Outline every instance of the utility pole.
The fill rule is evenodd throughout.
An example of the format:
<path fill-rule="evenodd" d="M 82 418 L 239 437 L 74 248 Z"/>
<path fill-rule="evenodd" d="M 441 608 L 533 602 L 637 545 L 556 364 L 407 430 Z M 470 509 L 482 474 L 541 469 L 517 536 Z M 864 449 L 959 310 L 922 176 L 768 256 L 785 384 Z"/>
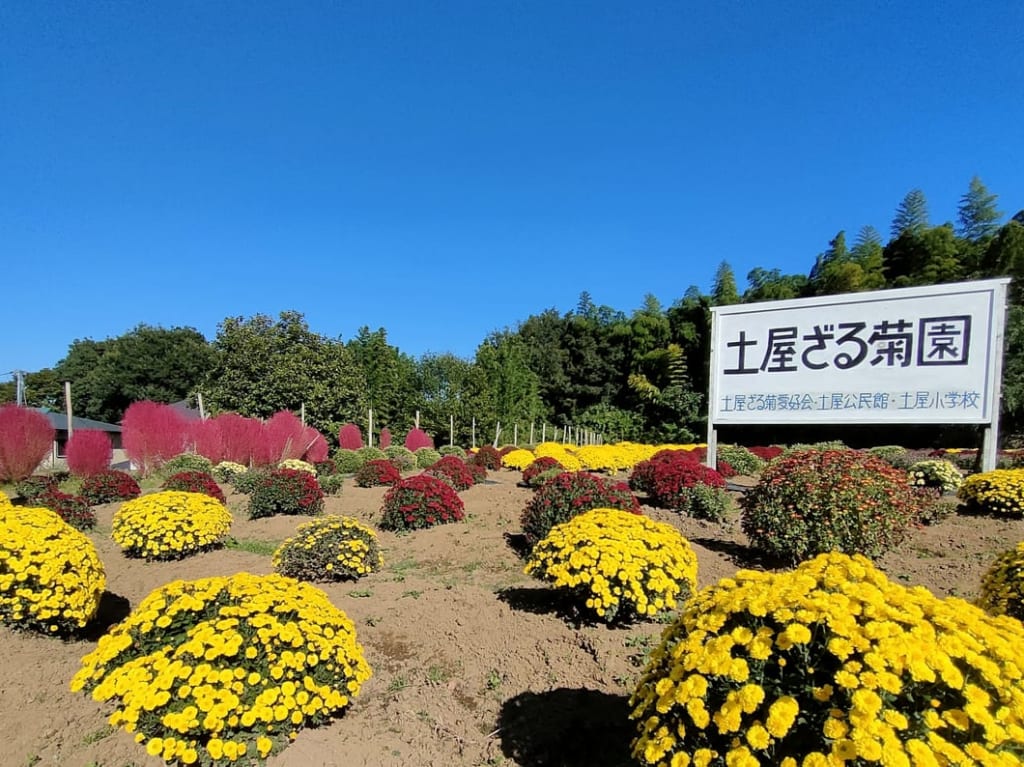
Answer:
<path fill-rule="evenodd" d="M 23 407 L 26 403 L 25 396 L 25 386 L 24 377 L 27 371 L 19 370 L 12 371 L 16 384 L 16 404 Z"/>

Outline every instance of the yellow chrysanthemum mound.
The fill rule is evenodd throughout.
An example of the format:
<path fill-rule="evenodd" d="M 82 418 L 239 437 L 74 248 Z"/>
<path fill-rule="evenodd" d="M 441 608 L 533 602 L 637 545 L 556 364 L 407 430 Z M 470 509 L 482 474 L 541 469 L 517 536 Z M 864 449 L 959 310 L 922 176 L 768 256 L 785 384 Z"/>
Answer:
<path fill-rule="evenodd" d="M 521 471 L 531 464 L 536 458 L 532 451 L 524 449 L 514 449 L 501 458 L 503 467 Z"/>
<path fill-rule="evenodd" d="M 1020 764 L 1024 729 L 1024 633 L 1016 620 L 992 617 L 960 599 L 939 599 L 922 588 L 906 588 L 889 582 L 865 557 L 831 553 L 804 562 L 793 571 L 778 573 L 742 571 L 697 594 L 666 633 L 644 672 L 631 701 L 639 734 L 632 747 L 635 758 L 643 765 L 767 765 L 821 767 L 838 763 L 899 765 Z"/>
<path fill-rule="evenodd" d="M 324 723 L 344 710 L 371 674 L 351 621 L 318 588 L 278 575 L 259 576 L 242 573 L 233 576 L 173 582 L 151 593 L 126 620 L 114 628 L 83 661 L 71 684 L 72 692 L 89 691 L 95 701 L 117 703 L 109 723 L 134 733 L 149 754 L 177 764 L 224 764 L 263 758 L 283 748 L 299 729 Z"/>
<path fill-rule="evenodd" d="M 176 491 L 165 491 L 142 496 L 124 503 L 113 516 L 112 537 L 127 556 L 161 560 L 181 558 L 219 545 L 228 533 L 232 523 L 232 516 L 224 504 L 206 494 Z"/>
<path fill-rule="evenodd" d="M 273 564 L 276 571 L 283 575 L 309 581 L 354 580 L 380 569 L 383 563 L 376 533 L 352 517 L 341 517 L 332 515 L 300 525 L 296 530 L 296 534 L 283 542 L 273 555 Z"/>
<path fill-rule="evenodd" d="M 1024 469 L 1004 469 L 971 475 L 964 480 L 958 493 L 961 500 L 965 501 L 970 509 L 983 513 L 1016 517 L 1024 517 Z"/>
<path fill-rule="evenodd" d="M 6 624 L 54 633 L 68 633 L 86 626 L 96 613 L 106 585 L 104 568 L 90 539 L 66 523 L 56 513 L 44 508 L 12 506 L 0 492 L 0 621 Z"/>
<path fill-rule="evenodd" d="M 1024 541 L 1014 548 L 999 555 L 983 576 L 980 595 L 976 603 L 987 612 L 993 615 L 1008 615 L 1024 622 Z"/>
<path fill-rule="evenodd" d="M 536 446 L 534 451 L 535 458 L 548 457 L 555 458 L 562 466 L 567 471 L 578 471 L 582 470 L 582 464 L 576 456 L 572 453 L 562 444 L 553 442 L 545 442 Z"/>
<path fill-rule="evenodd" d="M 304 471 L 315 476 L 317 475 L 316 467 L 311 463 L 298 459 L 285 459 L 279 463 L 278 468 L 298 470 L 299 471 Z"/>
<path fill-rule="evenodd" d="M 630 512 L 614 509 L 602 508 L 588 511 L 552 528 L 548 535 L 534 546 L 524 571 L 578 595 L 589 612 L 606 621 L 625 621 L 673 609 L 696 589 L 697 559 L 687 540 L 673 527 Z"/>

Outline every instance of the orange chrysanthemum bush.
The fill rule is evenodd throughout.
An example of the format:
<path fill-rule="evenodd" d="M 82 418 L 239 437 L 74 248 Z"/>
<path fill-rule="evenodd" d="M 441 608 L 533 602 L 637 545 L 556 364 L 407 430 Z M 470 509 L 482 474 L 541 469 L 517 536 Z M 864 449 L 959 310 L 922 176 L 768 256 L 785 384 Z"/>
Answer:
<path fill-rule="evenodd" d="M 106 584 L 105 571 L 91 540 L 65 522 L 55 513 L 45 508 L 13 506 L 4 494 L 0 493 L 0 623 L 56 634 L 68 634 L 85 627 L 96 614 Z"/>
<path fill-rule="evenodd" d="M 757 485 L 742 497 L 742 526 L 753 546 L 777 558 L 797 562 L 822 553 L 833 551 L 877 557 L 897 545 L 921 514 L 924 498 L 908 483 L 906 473 L 869 454 L 847 449 L 808 449 L 796 451 L 778 458 L 766 467 Z"/>
<path fill-rule="evenodd" d="M 653 617 L 666 610 L 673 610 L 696 590 L 697 558 L 687 540 L 673 527 L 633 513 L 616 509 L 601 508 L 586 512 L 552 528 L 548 535 L 533 547 L 524 571 L 552 584 L 575 597 L 581 609 L 606 622 L 628 623 L 638 618 Z"/>
<path fill-rule="evenodd" d="M 322 724 L 341 714 L 371 674 L 351 621 L 320 589 L 285 576 L 240 574 L 171 583 L 152 592 L 86 656 L 71 683 L 72 692 L 88 691 L 97 702 L 114 702 L 110 725 L 132 732 L 148 754 L 177 765 L 251 764 L 283 749 L 301 729 Z"/>
<path fill-rule="evenodd" d="M 1024 622 L 1024 541 L 1014 548 L 1000 554 L 991 565 L 983 577 L 979 596 L 976 603 L 981 608 L 994 615 L 1008 615 Z"/>
<path fill-rule="evenodd" d="M 778 573 L 742 571 L 695 596 L 663 636 L 631 699 L 632 715 L 639 729 L 632 753 L 641 765 L 697 765 L 816 767 L 843 763 L 901 765 L 1021 764 L 1024 739 L 1024 632 L 1014 619 L 991 616 L 959 599 L 939 599 L 923 588 L 907 588 L 890 582 L 865 557 L 831 553 L 806 561 L 793 571 Z"/>

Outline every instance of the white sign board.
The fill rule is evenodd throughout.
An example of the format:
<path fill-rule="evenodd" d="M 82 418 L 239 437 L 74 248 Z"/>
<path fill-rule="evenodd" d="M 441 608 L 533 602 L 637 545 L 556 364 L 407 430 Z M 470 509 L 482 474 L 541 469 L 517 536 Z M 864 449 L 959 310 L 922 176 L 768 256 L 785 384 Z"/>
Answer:
<path fill-rule="evenodd" d="M 1007 278 L 981 281 L 712 308 L 712 343 L 709 424 L 911 423 L 916 424 L 993 423 L 998 416 L 998 396 Z"/>

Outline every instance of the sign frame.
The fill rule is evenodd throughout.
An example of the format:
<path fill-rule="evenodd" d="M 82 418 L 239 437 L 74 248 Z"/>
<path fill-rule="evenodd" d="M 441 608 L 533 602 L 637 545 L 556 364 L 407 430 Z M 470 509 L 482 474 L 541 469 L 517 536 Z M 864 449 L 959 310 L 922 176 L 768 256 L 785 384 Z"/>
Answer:
<path fill-rule="evenodd" d="M 708 465 L 715 466 L 717 449 L 717 425 L 783 424 L 787 425 L 830 424 L 850 424 L 849 419 L 816 415 L 812 417 L 800 416 L 798 411 L 786 411 L 784 416 L 773 420 L 762 415 L 747 417 L 735 414 L 717 420 L 722 390 L 731 391 L 725 385 L 725 372 L 722 368 L 724 353 L 722 334 L 723 317 L 735 315 L 765 315 L 787 313 L 791 316 L 804 310 L 826 311 L 830 307 L 883 302 L 898 308 L 899 303 L 930 298 L 948 299 L 958 294 L 979 296 L 987 302 L 988 316 L 983 326 L 990 332 L 979 337 L 986 340 L 984 367 L 984 401 L 988 406 L 988 418 L 952 417 L 948 420 L 928 419 L 928 424 L 967 423 L 981 425 L 984 429 L 982 468 L 987 471 L 995 467 L 1004 344 L 1008 277 L 983 280 L 823 296 L 808 298 L 711 307 L 711 331 L 707 425 Z M 905 415 L 886 418 L 880 409 L 876 418 L 870 413 L 855 420 L 858 425 L 876 424 L 915 423 Z M 741 360 L 736 367 L 745 367 Z"/>

